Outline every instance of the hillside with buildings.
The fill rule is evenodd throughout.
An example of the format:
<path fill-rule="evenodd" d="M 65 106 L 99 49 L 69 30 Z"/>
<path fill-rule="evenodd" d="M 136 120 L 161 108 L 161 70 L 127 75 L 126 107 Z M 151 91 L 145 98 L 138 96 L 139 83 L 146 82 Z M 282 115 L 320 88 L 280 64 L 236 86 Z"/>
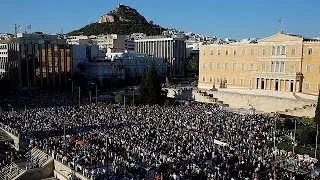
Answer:
<path fill-rule="evenodd" d="M 70 32 L 69 35 L 88 35 L 111 34 L 120 34 L 122 35 L 135 33 L 139 32 L 144 33 L 150 35 L 160 35 L 165 28 L 155 24 L 151 21 L 148 22 L 145 17 L 140 14 L 137 10 L 123 4 L 119 4 L 115 9 L 101 16 L 100 17 L 97 23 L 93 23 L 74 31 Z"/>

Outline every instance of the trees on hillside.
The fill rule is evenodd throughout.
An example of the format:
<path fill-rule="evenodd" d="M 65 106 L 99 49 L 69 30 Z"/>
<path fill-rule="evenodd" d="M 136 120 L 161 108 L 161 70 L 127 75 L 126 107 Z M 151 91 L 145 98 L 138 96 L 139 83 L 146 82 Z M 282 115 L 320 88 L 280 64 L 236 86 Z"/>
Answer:
<path fill-rule="evenodd" d="M 159 104 L 165 101 L 166 93 L 163 91 L 162 90 L 160 82 L 160 78 L 158 74 L 157 70 L 154 64 L 147 70 L 149 71 L 145 72 L 141 80 L 141 82 L 139 90 L 140 98 L 140 102 L 143 104 L 151 104 L 149 105 L 155 104 Z"/>
<path fill-rule="evenodd" d="M 315 111 L 315 115 L 314 120 L 316 124 L 320 124 L 320 91 L 319 89 L 319 93 L 317 106 Z"/>

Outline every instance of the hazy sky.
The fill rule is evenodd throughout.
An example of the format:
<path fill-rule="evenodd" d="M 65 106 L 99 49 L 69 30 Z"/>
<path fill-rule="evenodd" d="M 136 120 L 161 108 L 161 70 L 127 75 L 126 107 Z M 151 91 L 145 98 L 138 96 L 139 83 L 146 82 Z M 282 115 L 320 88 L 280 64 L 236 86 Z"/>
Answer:
<path fill-rule="evenodd" d="M 6 32 L 13 33 L 15 24 L 21 25 L 21 31 L 24 31 L 28 25 L 32 25 L 32 31 L 41 31 L 47 33 L 56 33 L 61 31 L 68 32 L 81 27 L 91 22 L 97 21 L 99 16 L 115 8 L 118 3 L 122 3 L 130 6 L 138 10 L 147 20 L 151 20 L 164 27 L 173 28 L 208 35 L 215 35 L 221 38 L 229 37 L 232 38 L 263 37 L 273 34 L 280 31 L 280 23 L 277 22 L 279 18 L 283 17 L 284 21 L 284 28 L 285 32 L 298 34 L 310 37 L 320 36 L 320 0 L 224 0 L 197 0 L 193 1 L 189 0 L 182 1 L 178 0 L 94 0 L 89 1 L 87 0 L 1 0 L 0 13 L 0 32 Z"/>

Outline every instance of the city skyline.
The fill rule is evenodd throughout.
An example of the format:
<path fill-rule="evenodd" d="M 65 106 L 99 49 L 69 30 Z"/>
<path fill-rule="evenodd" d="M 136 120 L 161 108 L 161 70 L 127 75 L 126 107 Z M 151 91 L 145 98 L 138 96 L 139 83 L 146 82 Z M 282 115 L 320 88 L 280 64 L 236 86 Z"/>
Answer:
<path fill-rule="evenodd" d="M 280 31 L 282 25 L 277 21 L 283 17 L 283 31 L 290 33 L 299 34 L 308 37 L 319 37 L 320 24 L 315 23 L 320 17 L 320 15 L 315 8 L 320 6 L 320 2 L 312 0 L 307 3 L 298 0 L 292 1 L 284 0 L 280 2 L 273 0 L 266 2 L 258 2 L 251 0 L 244 2 L 233 1 L 229 3 L 214 1 L 201 0 L 195 3 L 185 2 L 178 2 L 165 0 L 156 2 L 152 2 L 145 0 L 113 0 L 106 2 L 99 0 L 88 3 L 75 3 L 75 1 L 69 1 L 65 2 L 61 0 L 43 2 L 39 0 L 31 0 L 27 1 L 19 0 L 14 1 L 4 0 L 3 3 L 7 7 L 0 12 L 0 19 L 2 23 L 0 27 L 0 32 L 9 33 L 14 33 L 14 24 L 21 25 L 20 32 L 29 31 L 40 31 L 46 33 L 59 33 L 61 30 L 65 33 L 78 29 L 92 22 L 96 22 L 100 16 L 115 8 L 118 3 L 122 3 L 136 9 L 141 14 L 149 21 L 152 21 L 166 28 L 173 28 L 187 32 L 192 32 L 207 35 L 217 36 L 219 38 L 226 38 L 226 37 L 238 39 L 255 37 L 262 38 Z M 30 24 L 32 29 L 27 29 Z"/>

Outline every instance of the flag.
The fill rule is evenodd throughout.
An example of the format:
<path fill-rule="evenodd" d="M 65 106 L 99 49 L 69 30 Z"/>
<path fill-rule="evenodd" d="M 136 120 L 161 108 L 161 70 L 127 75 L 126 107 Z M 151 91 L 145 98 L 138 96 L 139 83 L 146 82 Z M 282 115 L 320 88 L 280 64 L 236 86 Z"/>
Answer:
<path fill-rule="evenodd" d="M 78 145 L 83 145 L 84 143 L 84 141 L 82 140 L 77 140 L 76 143 Z"/>
<path fill-rule="evenodd" d="M 31 25 L 30 24 L 27 28 L 27 29 L 31 29 Z"/>

